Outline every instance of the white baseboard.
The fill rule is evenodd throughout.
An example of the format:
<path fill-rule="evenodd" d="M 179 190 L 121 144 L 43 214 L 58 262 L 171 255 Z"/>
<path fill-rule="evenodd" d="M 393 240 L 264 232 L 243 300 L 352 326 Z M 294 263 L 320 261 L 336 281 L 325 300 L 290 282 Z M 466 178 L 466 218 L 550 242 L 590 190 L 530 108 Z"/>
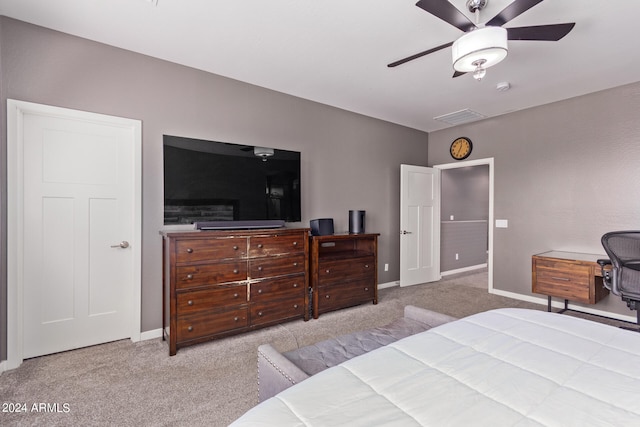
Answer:
<path fill-rule="evenodd" d="M 380 283 L 378 285 L 378 289 L 382 289 L 399 286 L 399 281 L 392 281 L 394 282 Z"/>
<path fill-rule="evenodd" d="M 7 370 L 7 361 L 1 361 L 0 364 L 0 374 L 1 374 Z"/>
<path fill-rule="evenodd" d="M 162 328 L 158 328 L 153 330 L 141 332 L 140 337 L 141 341 L 159 338 L 163 337 L 162 336 Z"/>
<path fill-rule="evenodd" d="M 460 273 L 467 272 L 480 269 L 487 268 L 488 264 L 484 263 L 485 264 L 481 264 L 462 268 L 458 269 L 441 272 L 441 276 L 445 277 L 451 275 Z"/>

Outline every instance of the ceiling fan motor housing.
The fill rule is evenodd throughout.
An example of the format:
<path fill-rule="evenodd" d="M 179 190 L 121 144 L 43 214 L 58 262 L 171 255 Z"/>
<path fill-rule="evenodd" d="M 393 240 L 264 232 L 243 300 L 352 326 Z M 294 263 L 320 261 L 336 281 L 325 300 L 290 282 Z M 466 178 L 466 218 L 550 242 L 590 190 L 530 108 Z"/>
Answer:
<path fill-rule="evenodd" d="M 488 1 L 489 0 L 467 0 L 466 6 L 470 12 L 475 13 L 477 9 L 478 10 L 482 10 L 487 5 Z"/>

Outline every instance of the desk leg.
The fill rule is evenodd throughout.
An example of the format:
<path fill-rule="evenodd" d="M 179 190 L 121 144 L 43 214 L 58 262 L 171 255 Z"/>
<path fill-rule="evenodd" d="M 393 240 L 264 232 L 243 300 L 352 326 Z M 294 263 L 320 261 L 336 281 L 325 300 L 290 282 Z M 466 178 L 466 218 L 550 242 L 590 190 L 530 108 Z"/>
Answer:
<path fill-rule="evenodd" d="M 548 312 L 551 312 L 551 308 L 552 298 L 551 296 L 548 296 Z"/>

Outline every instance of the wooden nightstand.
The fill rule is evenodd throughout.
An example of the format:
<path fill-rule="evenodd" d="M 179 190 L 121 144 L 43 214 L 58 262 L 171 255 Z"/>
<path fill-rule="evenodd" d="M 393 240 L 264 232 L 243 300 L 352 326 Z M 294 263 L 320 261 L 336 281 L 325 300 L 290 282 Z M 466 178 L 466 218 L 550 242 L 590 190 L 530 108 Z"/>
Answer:
<path fill-rule="evenodd" d="M 532 256 L 532 292 L 548 295 L 548 311 L 551 311 L 551 301 L 552 297 L 564 298 L 565 306 L 563 311 L 567 310 L 568 300 L 589 304 L 595 304 L 610 293 L 603 285 L 602 281 L 601 266 L 597 263 L 598 259 L 607 258 L 606 255 L 589 254 L 558 251 L 550 251 Z"/>
<path fill-rule="evenodd" d="M 368 233 L 366 234 L 339 234 L 310 237 L 310 270 L 312 293 L 313 317 L 318 318 L 319 314 L 352 306 L 369 302 L 377 305 L 377 243 L 378 233 Z"/>

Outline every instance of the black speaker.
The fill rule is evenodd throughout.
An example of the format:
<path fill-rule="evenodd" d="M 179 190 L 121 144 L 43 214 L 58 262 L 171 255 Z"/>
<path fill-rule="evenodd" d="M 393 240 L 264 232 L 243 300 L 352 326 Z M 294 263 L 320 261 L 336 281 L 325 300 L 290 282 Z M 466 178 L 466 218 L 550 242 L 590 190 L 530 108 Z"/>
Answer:
<path fill-rule="evenodd" d="M 349 210 L 349 233 L 354 234 L 360 234 L 365 233 L 365 210 Z"/>
<path fill-rule="evenodd" d="M 326 235 L 330 235 L 334 234 L 334 226 L 332 218 L 324 218 L 320 219 L 314 219 L 310 221 L 311 233 L 315 236 Z"/>

